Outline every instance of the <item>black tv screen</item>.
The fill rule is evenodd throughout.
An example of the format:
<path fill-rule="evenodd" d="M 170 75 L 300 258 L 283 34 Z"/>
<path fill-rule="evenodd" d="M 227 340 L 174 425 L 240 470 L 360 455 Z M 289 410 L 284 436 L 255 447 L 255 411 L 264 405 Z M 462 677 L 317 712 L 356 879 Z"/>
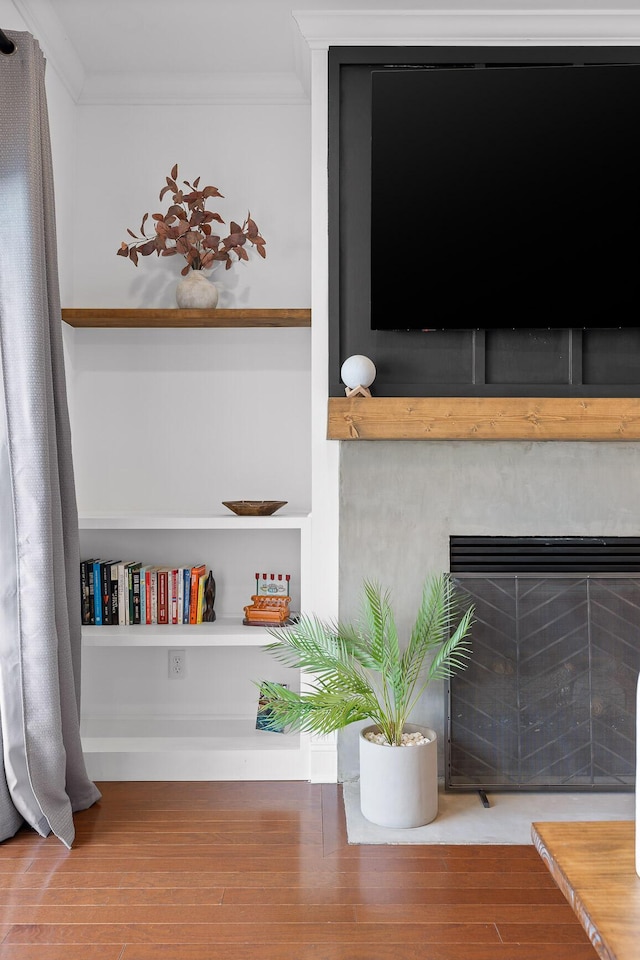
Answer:
<path fill-rule="evenodd" d="M 516 327 L 537 328 L 636 326 L 639 306 L 638 271 L 639 262 L 638 217 L 640 194 L 640 64 L 387 68 L 372 72 L 371 219 L 371 325 L 374 330 Z"/>

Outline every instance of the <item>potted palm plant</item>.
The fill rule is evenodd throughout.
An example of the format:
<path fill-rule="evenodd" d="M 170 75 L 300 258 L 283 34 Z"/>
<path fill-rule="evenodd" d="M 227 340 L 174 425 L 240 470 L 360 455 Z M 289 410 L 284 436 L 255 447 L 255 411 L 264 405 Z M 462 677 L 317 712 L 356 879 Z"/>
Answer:
<path fill-rule="evenodd" d="M 313 679 L 300 693 L 276 683 L 260 682 L 262 696 L 268 699 L 273 728 L 285 725 L 291 729 L 327 735 L 356 721 L 373 721 L 360 734 L 360 791 L 362 815 L 376 824 L 397 827 L 415 827 L 432 821 L 437 813 L 437 736 L 434 730 L 409 723 L 418 701 L 431 681 L 444 679 L 465 666 L 470 652 L 469 639 L 473 608 L 460 609 L 454 585 L 447 574 L 431 576 L 425 581 L 418 613 L 406 645 L 401 645 L 388 593 L 377 583 L 365 581 L 361 618 L 352 624 L 326 622 L 315 616 L 302 616 L 295 625 L 270 631 L 277 639 L 266 648 L 281 663 L 313 675 Z"/>

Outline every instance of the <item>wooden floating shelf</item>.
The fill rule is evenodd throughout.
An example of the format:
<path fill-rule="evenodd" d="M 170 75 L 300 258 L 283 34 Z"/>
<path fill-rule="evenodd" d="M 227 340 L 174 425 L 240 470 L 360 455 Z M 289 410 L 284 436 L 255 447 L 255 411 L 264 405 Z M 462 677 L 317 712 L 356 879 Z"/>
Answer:
<path fill-rule="evenodd" d="M 194 327 L 230 328 L 271 327 L 311 327 L 311 309 L 284 309 L 280 308 L 256 309 L 221 309 L 209 310 L 159 309 L 133 309 L 67 308 L 62 310 L 62 320 L 73 327 L 101 328 L 149 328 Z"/>
<path fill-rule="evenodd" d="M 640 398 L 473 398 L 377 398 L 329 398 L 327 439 L 350 440 L 495 440 L 640 441 Z"/>

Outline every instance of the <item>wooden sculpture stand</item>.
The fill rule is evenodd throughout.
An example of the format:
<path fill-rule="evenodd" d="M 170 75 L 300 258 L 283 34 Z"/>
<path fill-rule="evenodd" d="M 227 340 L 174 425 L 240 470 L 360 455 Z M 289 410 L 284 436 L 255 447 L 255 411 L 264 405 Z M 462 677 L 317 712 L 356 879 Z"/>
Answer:
<path fill-rule="evenodd" d="M 351 398 L 359 396 L 371 398 L 371 393 L 367 386 L 358 385 L 353 388 L 345 387 L 345 394 L 347 398 Z"/>

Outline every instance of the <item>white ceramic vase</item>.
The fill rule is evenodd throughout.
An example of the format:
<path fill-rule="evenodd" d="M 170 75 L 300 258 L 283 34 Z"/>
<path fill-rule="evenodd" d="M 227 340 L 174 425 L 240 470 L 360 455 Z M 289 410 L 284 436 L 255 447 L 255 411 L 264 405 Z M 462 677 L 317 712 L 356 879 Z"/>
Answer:
<path fill-rule="evenodd" d="M 188 274 L 180 279 L 176 288 L 176 301 L 179 308 L 184 309 L 213 309 L 217 306 L 218 298 L 218 289 L 204 274 L 201 270 L 190 270 Z"/>
<path fill-rule="evenodd" d="M 438 811 L 437 736 L 433 729 L 407 724 L 404 729 L 406 733 L 419 732 L 429 739 L 428 743 L 412 747 L 395 747 L 373 743 L 364 736 L 366 732 L 378 730 L 375 726 L 369 726 L 360 732 L 360 798 L 361 812 L 366 819 L 378 825 L 395 828 L 408 828 L 422 826 L 434 820 Z"/>

